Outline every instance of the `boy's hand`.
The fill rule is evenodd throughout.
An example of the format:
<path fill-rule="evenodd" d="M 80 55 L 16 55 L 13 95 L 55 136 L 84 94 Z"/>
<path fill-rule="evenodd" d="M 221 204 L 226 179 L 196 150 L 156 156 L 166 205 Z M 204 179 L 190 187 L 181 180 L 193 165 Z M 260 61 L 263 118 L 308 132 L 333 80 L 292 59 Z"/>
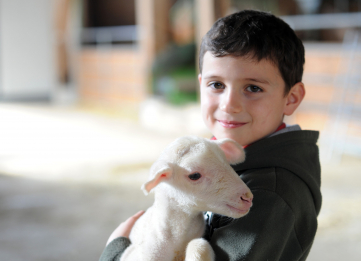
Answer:
<path fill-rule="evenodd" d="M 145 211 L 139 211 L 139 212 L 129 218 L 125 221 L 120 224 L 114 231 L 110 236 L 108 240 L 106 245 L 107 245 L 116 238 L 121 237 L 125 237 L 129 238 L 130 233 L 132 228 L 137 220 L 143 215 Z"/>

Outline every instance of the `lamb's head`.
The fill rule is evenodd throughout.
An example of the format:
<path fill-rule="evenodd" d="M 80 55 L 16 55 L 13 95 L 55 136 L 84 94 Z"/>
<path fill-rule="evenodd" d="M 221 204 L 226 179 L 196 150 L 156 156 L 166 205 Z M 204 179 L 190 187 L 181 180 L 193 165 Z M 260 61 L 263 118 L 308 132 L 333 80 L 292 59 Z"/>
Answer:
<path fill-rule="evenodd" d="M 253 196 L 250 190 L 234 171 L 230 165 L 239 163 L 244 161 L 245 157 L 243 148 L 237 143 L 230 139 L 225 139 L 213 141 L 198 137 L 186 136 L 176 140 L 167 147 L 163 152 L 158 161 L 153 164 L 150 175 L 150 180 L 144 184 L 142 188 L 146 194 L 154 189 L 166 196 L 170 198 L 183 208 L 193 211 L 210 211 L 231 217 L 238 218 L 247 214 L 252 204 L 252 200 Z"/>

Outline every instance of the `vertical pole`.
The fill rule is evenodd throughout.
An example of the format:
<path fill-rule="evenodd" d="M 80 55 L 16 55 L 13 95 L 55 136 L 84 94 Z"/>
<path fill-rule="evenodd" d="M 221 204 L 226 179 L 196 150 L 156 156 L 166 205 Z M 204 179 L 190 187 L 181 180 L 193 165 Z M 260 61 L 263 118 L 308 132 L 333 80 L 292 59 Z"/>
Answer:
<path fill-rule="evenodd" d="M 2 99 L 2 87 L 3 83 L 2 72 L 2 21 L 1 17 L 3 17 L 1 11 L 2 13 L 2 0 L 0 0 L 0 102 Z"/>
<path fill-rule="evenodd" d="M 143 75 L 145 75 L 145 84 L 149 85 L 143 87 L 147 88 L 146 92 L 151 93 L 149 86 L 151 79 L 151 67 L 157 53 L 163 49 L 168 44 L 169 40 L 168 34 L 169 32 L 169 18 L 170 1 L 166 0 L 135 0 L 136 8 L 136 23 L 139 29 L 138 32 L 139 46 Z"/>
<path fill-rule="evenodd" d="M 209 30 L 217 19 L 226 15 L 227 15 L 231 5 L 229 0 L 195 0 L 196 20 L 196 38 L 195 36 L 197 47 L 197 62 L 198 58 L 199 49 L 201 42 L 202 38 Z M 197 64 L 198 66 L 198 61 Z"/>
<path fill-rule="evenodd" d="M 195 37 L 198 48 L 198 50 L 202 39 L 202 38 L 208 31 L 211 27 L 215 21 L 215 6 L 214 1 L 216 0 L 195 0 L 195 6 L 196 12 L 195 12 L 197 16 L 196 19 L 196 37 Z"/>
<path fill-rule="evenodd" d="M 137 28 L 139 50 L 140 64 L 140 73 L 143 78 L 144 89 L 147 94 L 151 91 L 147 85 L 150 81 L 150 72 L 151 62 L 154 57 L 154 24 L 153 26 L 154 21 L 153 16 L 154 12 L 153 5 L 153 0 L 135 0 L 136 20 Z"/>

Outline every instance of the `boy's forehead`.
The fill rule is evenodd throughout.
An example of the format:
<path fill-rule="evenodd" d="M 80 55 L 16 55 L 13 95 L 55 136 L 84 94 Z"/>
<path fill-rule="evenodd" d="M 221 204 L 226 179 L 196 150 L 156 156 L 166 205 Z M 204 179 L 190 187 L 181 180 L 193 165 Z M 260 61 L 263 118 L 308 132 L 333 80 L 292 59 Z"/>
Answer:
<path fill-rule="evenodd" d="M 276 77 L 283 82 L 280 72 L 277 66 L 271 61 L 267 59 L 263 59 L 259 61 L 255 59 L 251 55 L 243 56 L 226 55 L 226 56 L 217 57 L 210 52 L 208 51 L 204 54 L 202 76 L 203 79 L 215 77 L 246 77 L 255 78 L 262 82 L 262 81 L 267 82 L 270 80 L 274 81 Z M 266 79 L 271 78 L 268 80 Z"/>
<path fill-rule="evenodd" d="M 228 54 L 223 56 L 217 56 L 213 54 L 209 51 L 207 51 L 204 56 L 203 62 L 203 66 L 210 65 L 215 62 L 224 60 L 226 64 L 227 63 L 228 63 L 233 60 L 233 61 L 243 63 L 241 62 L 251 63 L 257 65 L 261 63 L 266 63 L 278 70 L 278 68 L 276 64 L 275 64 L 270 60 L 265 58 L 260 60 L 259 60 L 252 54 L 248 54 L 243 56 L 237 55 Z"/>

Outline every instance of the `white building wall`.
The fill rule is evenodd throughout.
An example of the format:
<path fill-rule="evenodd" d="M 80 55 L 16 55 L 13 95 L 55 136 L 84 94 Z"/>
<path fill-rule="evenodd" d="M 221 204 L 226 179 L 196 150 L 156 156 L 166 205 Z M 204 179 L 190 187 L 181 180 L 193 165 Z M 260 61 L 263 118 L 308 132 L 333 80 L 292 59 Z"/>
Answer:
<path fill-rule="evenodd" d="M 54 0 L 0 0 L 0 99 L 8 99 L 50 97 L 56 83 L 55 41 L 54 22 Z"/>

